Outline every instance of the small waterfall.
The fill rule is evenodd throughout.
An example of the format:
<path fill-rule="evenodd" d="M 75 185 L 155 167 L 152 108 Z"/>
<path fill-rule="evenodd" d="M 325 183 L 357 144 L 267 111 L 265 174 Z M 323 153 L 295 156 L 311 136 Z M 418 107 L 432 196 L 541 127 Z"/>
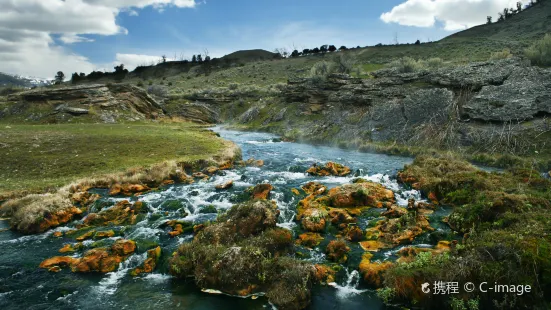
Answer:
<path fill-rule="evenodd" d="M 346 270 L 346 280 L 344 284 L 340 285 L 336 283 L 329 283 L 329 285 L 337 289 L 337 296 L 340 298 L 346 298 L 352 295 L 360 294 L 368 290 L 361 290 L 357 289 L 360 282 L 360 275 L 358 271 L 354 269 L 351 273 L 347 268 Z"/>

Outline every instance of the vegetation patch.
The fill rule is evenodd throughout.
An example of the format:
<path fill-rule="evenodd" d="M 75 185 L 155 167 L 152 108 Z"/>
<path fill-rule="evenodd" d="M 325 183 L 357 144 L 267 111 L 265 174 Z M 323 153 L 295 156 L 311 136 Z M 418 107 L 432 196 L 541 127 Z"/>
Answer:
<path fill-rule="evenodd" d="M 169 160 L 186 161 L 193 161 L 214 156 L 220 153 L 226 146 L 223 140 L 211 133 L 196 126 L 185 124 L 86 124 L 32 125 L 4 124 L 0 136 L 0 148 L 1 157 L 0 168 L 0 200 L 30 192 L 41 192 L 45 190 L 52 190 L 82 178 L 92 178 L 113 173 L 121 173 L 132 168 L 148 166 Z"/>
<path fill-rule="evenodd" d="M 395 292 L 397 298 L 427 306 L 454 302 L 447 296 L 434 296 L 430 300 L 420 291 L 421 283 L 439 281 L 469 282 L 478 283 L 485 282 L 506 285 L 531 285 L 531 294 L 505 294 L 497 292 L 482 293 L 477 291 L 470 294 L 461 293 L 455 298 L 477 300 L 481 308 L 519 309 L 528 305 L 532 308 L 544 308 L 551 301 L 544 293 L 551 289 L 551 265 L 548 258 L 551 248 L 551 181 L 543 178 L 536 170 L 513 169 L 498 173 L 482 171 L 467 163 L 450 156 L 419 156 L 399 174 L 400 181 L 420 190 L 442 204 L 451 204 L 455 208 L 448 220 L 450 227 L 464 236 L 463 243 L 451 247 L 450 254 L 434 253 L 418 254 L 414 260 L 399 262 L 384 273 L 384 285 Z"/>

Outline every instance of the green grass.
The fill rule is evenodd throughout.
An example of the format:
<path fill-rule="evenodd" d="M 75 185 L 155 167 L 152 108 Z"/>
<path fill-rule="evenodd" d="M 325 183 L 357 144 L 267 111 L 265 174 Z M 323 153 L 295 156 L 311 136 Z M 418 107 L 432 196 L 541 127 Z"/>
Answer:
<path fill-rule="evenodd" d="M 0 180 L 0 197 L 21 192 L 38 192 L 55 188 L 64 185 L 81 178 L 98 176 L 125 171 L 131 168 L 151 165 L 168 160 L 179 160 L 183 161 L 205 159 L 217 154 L 224 148 L 224 141 L 210 132 L 188 124 L 73 124 L 51 125 L 21 125 L 0 123 Z"/>

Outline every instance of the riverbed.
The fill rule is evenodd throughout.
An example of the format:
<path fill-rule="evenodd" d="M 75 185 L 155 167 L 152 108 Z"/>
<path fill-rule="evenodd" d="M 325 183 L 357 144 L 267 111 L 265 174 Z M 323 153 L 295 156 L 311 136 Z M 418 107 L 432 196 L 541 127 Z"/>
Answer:
<path fill-rule="evenodd" d="M 241 147 L 245 159 L 252 158 L 264 160 L 264 165 L 260 167 L 242 167 L 226 171 L 207 180 L 188 185 L 170 185 L 159 191 L 147 193 L 130 199 L 146 202 L 150 212 L 136 225 L 127 227 L 112 227 L 118 235 L 101 242 L 107 244 L 121 238 L 136 240 L 138 247 L 137 252 L 119 266 L 116 272 L 105 274 L 73 274 L 68 269 L 54 274 L 38 268 L 39 263 L 49 257 L 61 255 L 58 250 L 68 243 L 76 243 L 72 237 L 55 238 L 52 233 L 72 230 L 80 221 L 74 222 L 39 235 L 24 236 L 12 231 L 2 231 L 9 226 L 6 220 L 0 220 L 0 309 L 157 309 L 161 308 L 180 309 L 267 309 L 272 307 L 265 298 L 242 298 L 204 293 L 192 283 L 175 279 L 168 274 L 167 260 L 180 244 L 191 241 L 193 237 L 192 233 L 170 238 L 162 224 L 171 219 L 189 221 L 197 224 L 216 219 L 217 213 L 205 213 L 205 209 L 223 212 L 243 199 L 243 190 L 260 183 L 271 183 L 274 187 L 270 198 L 276 201 L 281 212 L 278 226 L 292 230 L 296 236 L 302 230 L 294 220 L 297 202 L 305 196 L 295 196 L 291 190 L 311 181 L 317 181 L 330 188 L 351 182 L 355 178 L 359 177 L 382 184 L 395 192 L 397 203 L 406 207 L 408 198 L 422 199 L 419 192 L 404 188 L 396 182 L 395 175 L 406 164 L 411 162 L 413 158 L 359 152 L 332 147 L 283 142 L 273 135 L 264 133 L 230 131 L 218 127 L 214 129 L 222 138 L 233 141 Z M 378 309 L 383 307 L 375 292 L 362 285 L 357 270 L 363 251 L 357 244 L 352 244 L 350 258 L 338 274 L 335 285 L 314 287 L 310 309 Z M 310 165 L 334 161 L 350 167 L 354 173 L 346 177 L 313 177 L 303 173 Z M 160 266 L 151 274 L 133 277 L 128 272 L 139 265 L 146 259 L 146 250 L 155 244 L 160 245 L 163 253 Z M 316 263 L 326 263 L 324 248 L 333 237 L 327 235 L 325 240 L 313 250 L 298 248 L 301 258 Z M 438 232 L 445 233 L 449 230 L 441 222 L 442 217 L 448 214 L 448 210 L 440 207 L 430 217 L 431 224 Z M 108 197 L 105 190 L 96 190 L 102 197 L 98 204 L 111 205 L 127 197 Z M 374 258 L 382 260 L 393 260 L 400 247 L 379 252 Z M 376 212 L 359 218 L 358 224 L 363 230 L 379 217 Z M 425 234 L 415 239 L 415 245 L 422 247 L 434 246 L 429 235 Z M 226 191 L 216 191 L 214 186 L 233 180 L 234 186 Z M 183 205 L 180 210 L 168 209 L 168 202 L 178 201 Z M 98 246 L 92 241 L 84 241 L 84 247 Z"/>

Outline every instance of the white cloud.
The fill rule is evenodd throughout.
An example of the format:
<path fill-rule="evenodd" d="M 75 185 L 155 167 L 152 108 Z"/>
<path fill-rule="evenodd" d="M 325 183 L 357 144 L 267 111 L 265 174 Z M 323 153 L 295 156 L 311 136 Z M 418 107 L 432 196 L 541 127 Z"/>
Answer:
<path fill-rule="evenodd" d="M 444 29 L 451 31 L 460 30 L 475 26 L 486 22 L 486 17 L 491 16 L 496 17 L 498 12 L 502 12 L 505 7 L 510 8 L 516 8 L 516 2 L 519 0 L 408 0 L 392 8 L 390 12 L 383 13 L 380 18 L 387 23 L 396 23 L 406 26 L 429 27 L 435 26 L 436 21 L 444 22 Z M 530 0 L 523 0 L 522 3 L 525 4 Z"/>
<path fill-rule="evenodd" d="M 73 54 L 59 46 L 55 46 L 53 41 L 49 34 L 43 32 L 39 32 L 24 30 L 8 30 L 4 28 L 0 28 L 0 62 L 2 65 L 1 70 L 10 73 L 16 73 L 24 75 L 42 77 L 48 78 L 53 76 L 59 70 L 63 71 L 67 74 L 75 71 L 89 72 L 93 70 L 94 66 L 85 57 Z M 10 40 L 11 37 L 16 40 Z"/>
<path fill-rule="evenodd" d="M 124 11 L 131 15 L 138 15 L 136 10 L 150 6 L 160 11 L 169 7 L 190 8 L 197 6 L 196 0 L 23 0 L 0 0 L 0 58 L 1 70 L 6 72 L 44 77 L 51 77 L 59 70 L 70 72 L 89 72 L 95 67 L 88 59 L 82 56 L 76 55 L 59 45 L 52 39 L 53 35 L 59 35 L 59 40 L 65 44 L 72 44 L 80 42 L 90 42 L 91 39 L 81 35 L 107 35 L 126 34 L 127 30 L 117 24 L 117 15 Z"/>
<path fill-rule="evenodd" d="M 124 64 L 126 69 L 130 71 L 134 70 L 137 66 L 157 64 L 161 58 L 160 56 L 156 56 L 136 54 L 124 54 L 116 53 L 116 60 L 113 64 L 115 65 Z M 172 59 L 167 58 L 167 61 L 171 61 Z"/>
<path fill-rule="evenodd" d="M 66 44 L 70 44 L 82 42 L 93 42 L 94 40 L 92 39 L 77 35 L 78 34 L 71 33 L 67 33 L 65 34 L 64 34 L 59 38 L 62 42 Z"/>

